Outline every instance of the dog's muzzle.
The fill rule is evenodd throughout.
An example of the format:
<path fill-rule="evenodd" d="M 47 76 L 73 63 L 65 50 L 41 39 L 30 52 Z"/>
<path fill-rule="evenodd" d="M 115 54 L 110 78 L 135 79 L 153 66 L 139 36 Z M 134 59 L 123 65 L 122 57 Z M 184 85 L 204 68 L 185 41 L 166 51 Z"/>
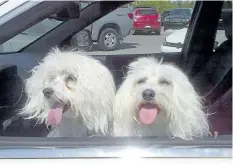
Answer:
<path fill-rule="evenodd" d="M 145 101 L 150 101 L 154 99 L 155 97 L 155 91 L 151 89 L 147 89 L 142 92 L 142 96 Z"/>

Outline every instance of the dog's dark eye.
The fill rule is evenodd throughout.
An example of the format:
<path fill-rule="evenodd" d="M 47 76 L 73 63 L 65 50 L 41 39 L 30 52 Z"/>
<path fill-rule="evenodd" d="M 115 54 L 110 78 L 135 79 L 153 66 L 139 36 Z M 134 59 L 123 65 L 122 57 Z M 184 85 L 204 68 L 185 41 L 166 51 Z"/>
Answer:
<path fill-rule="evenodd" d="M 66 77 L 66 80 L 69 81 L 76 81 L 77 80 L 76 77 L 72 76 L 74 75 L 70 75 Z"/>
<path fill-rule="evenodd" d="M 141 78 L 143 79 L 139 79 L 137 82 L 137 84 L 141 84 L 146 82 L 147 78 Z"/>
<path fill-rule="evenodd" d="M 162 80 L 159 80 L 159 84 L 164 85 L 170 85 L 171 84 L 168 80 L 164 79 L 160 79 Z"/>

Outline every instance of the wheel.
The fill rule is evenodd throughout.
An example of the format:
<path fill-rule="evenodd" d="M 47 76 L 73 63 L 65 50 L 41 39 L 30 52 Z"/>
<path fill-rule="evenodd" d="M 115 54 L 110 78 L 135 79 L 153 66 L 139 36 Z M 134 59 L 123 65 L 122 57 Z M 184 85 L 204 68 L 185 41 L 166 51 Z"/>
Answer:
<path fill-rule="evenodd" d="M 120 36 L 116 30 L 112 28 L 107 28 L 103 30 L 100 35 L 98 41 L 99 48 L 104 51 L 111 51 L 116 49 L 120 42 Z"/>
<path fill-rule="evenodd" d="M 86 51 L 90 49 L 92 46 L 92 40 L 90 34 L 88 30 L 83 30 L 79 32 L 71 38 L 71 46 L 77 49 L 82 51 Z"/>

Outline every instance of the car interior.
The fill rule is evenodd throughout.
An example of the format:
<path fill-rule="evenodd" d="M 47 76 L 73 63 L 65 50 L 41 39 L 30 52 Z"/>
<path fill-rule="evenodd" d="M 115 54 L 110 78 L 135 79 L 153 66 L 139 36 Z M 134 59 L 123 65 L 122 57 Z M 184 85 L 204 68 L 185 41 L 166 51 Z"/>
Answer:
<path fill-rule="evenodd" d="M 223 20 L 226 25 L 225 32 L 227 39 L 213 52 L 215 37 L 218 26 L 218 20 L 221 14 L 222 8 L 224 1 L 197 1 L 190 21 L 183 48 L 182 53 L 168 53 L 162 54 L 158 53 L 150 54 L 137 54 L 131 55 L 127 54 L 111 55 L 93 55 L 93 57 L 99 60 L 110 69 L 114 77 L 116 85 L 119 86 L 127 69 L 127 64 L 138 57 L 145 56 L 153 56 L 162 59 L 166 62 L 170 62 L 174 63 L 183 69 L 187 74 L 197 90 L 203 97 L 207 101 L 205 103 L 207 107 L 206 111 L 209 115 L 209 120 L 211 127 L 211 131 L 213 135 L 232 135 L 232 12 Z M 101 1 L 99 2 L 94 2 L 82 10 L 78 16 L 74 18 L 65 20 L 55 28 L 20 50 L 16 52 L 4 53 L 0 54 L 0 110 L 0 136 L 23 137 L 44 137 L 48 134 L 49 130 L 44 124 L 36 124 L 36 120 L 25 120 L 17 115 L 17 110 L 23 106 L 27 99 L 24 91 L 24 80 L 30 75 L 24 73 L 31 69 L 49 50 L 52 47 L 57 45 L 61 48 L 69 43 L 69 38 L 78 31 L 110 12 L 122 5 L 129 3 L 129 1 Z M 52 0 L 41 4 L 18 16 L 4 25 L 0 27 L 0 31 L 12 31 L 9 33 L 1 34 L 0 39 L 0 44 L 20 33 L 26 29 L 62 9 L 62 3 L 58 3 L 51 10 Z M 19 20 L 23 17 L 25 21 L 19 28 L 15 29 L 9 30 Z M 39 10 L 37 9 L 44 8 L 43 12 L 38 13 L 36 20 L 36 14 L 30 14 Z M 225 2 L 232 8 L 230 0 Z M 209 12 L 210 5 L 215 12 Z M 95 14 L 90 14 L 89 11 L 96 11 Z M 24 17 L 28 14 L 28 18 Z M 24 61 L 26 57 L 28 61 Z M 23 64 L 19 64 L 21 60 Z M 66 34 L 64 31 L 68 31 Z"/>

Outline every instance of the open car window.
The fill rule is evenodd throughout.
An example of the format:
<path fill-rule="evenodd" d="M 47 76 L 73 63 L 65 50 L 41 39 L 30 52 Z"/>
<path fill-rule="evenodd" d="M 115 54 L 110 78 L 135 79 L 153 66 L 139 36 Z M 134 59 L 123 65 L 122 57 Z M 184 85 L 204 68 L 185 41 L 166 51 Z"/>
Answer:
<path fill-rule="evenodd" d="M 61 154 L 65 157 L 121 157 L 129 152 L 142 157 L 178 157 L 182 155 L 186 157 L 202 157 L 231 156 L 232 118 L 231 82 L 232 24 L 232 9 L 223 5 L 220 15 L 217 3 L 213 3 L 213 8 L 217 10 L 213 15 L 213 19 L 207 14 L 203 16 L 207 9 L 207 2 L 197 1 L 174 2 L 170 1 L 155 1 L 115 2 L 111 4 L 105 1 L 77 1 L 80 12 L 76 18 L 62 20 L 52 16 L 63 11 L 67 3 L 60 1 L 60 6 L 53 7 L 57 2 L 42 2 L 41 13 L 34 9 L 38 4 L 24 10 L 20 5 L 16 9 L 21 11 L 0 27 L 0 148 L 4 147 L 4 151 L 0 151 L 0 157 L 11 158 L 35 158 L 39 157 L 57 158 Z M 72 54 L 68 53 L 63 59 L 57 58 L 47 62 L 41 70 L 39 66 L 43 63 L 46 56 L 54 47 L 67 51 L 78 51 L 84 54 L 85 60 L 73 58 L 68 60 Z M 196 36 L 200 36 L 200 41 L 206 40 L 206 46 L 201 45 L 191 39 Z M 195 49 L 189 54 L 184 54 L 189 41 Z M 10 13 L 14 15 L 15 7 L 4 13 L 4 17 Z M 189 67 L 184 67 L 188 59 L 192 72 L 187 74 Z M 88 65 L 89 58 L 99 61 Z M 138 62 L 130 63 L 141 57 L 147 57 Z M 205 17 L 209 19 L 210 23 L 202 23 Z M 19 111 L 26 110 L 27 118 Z M 190 61 L 196 58 L 199 58 L 195 64 Z M 50 3 L 50 7 L 44 9 L 46 3 Z M 97 64 L 103 64 L 99 70 Z M 0 8 L 7 3 L 0 3 Z M 36 15 L 45 12 L 40 17 Z M 193 29 L 199 32 L 193 34 Z M 11 30 L 14 34 L 10 38 Z M 104 101 L 111 99 L 111 103 Z M 64 67 L 68 69 L 60 71 Z M 20 149 L 15 150 L 15 146 Z M 115 125 L 116 120 L 119 124 Z"/>
<path fill-rule="evenodd" d="M 17 52 L 21 50 L 23 48 L 27 46 L 47 33 L 55 28 L 62 23 L 64 22 L 62 21 L 61 21 L 49 18 L 47 18 L 30 27 L 24 31 L 5 42 L 1 45 L 0 46 L 0 53 L 3 52 Z M 85 2 L 85 1 L 80 3 L 80 10 L 84 9 L 86 7 L 92 3 L 90 2 Z M 9 10 L 10 12 L 10 9 Z"/>

